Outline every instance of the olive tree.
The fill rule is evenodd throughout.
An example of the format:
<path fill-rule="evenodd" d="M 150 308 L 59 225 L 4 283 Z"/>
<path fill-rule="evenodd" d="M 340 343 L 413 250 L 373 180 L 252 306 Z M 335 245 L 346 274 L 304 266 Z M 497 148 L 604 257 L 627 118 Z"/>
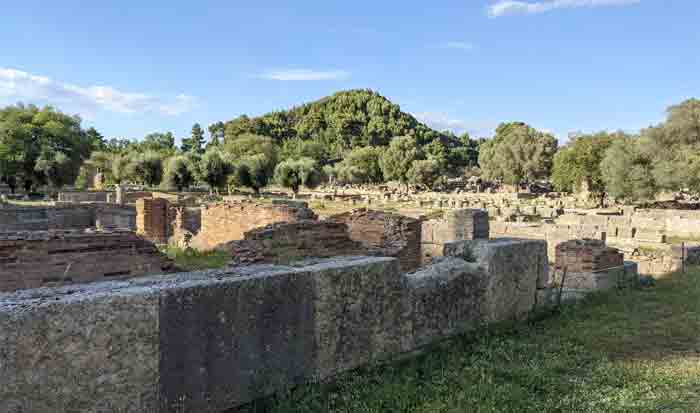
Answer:
<path fill-rule="evenodd" d="M 301 158 L 297 159 L 287 160 L 278 164 L 275 169 L 274 176 L 275 181 L 283 187 L 291 189 L 296 196 L 298 194 L 300 187 L 304 186 L 308 188 L 314 188 L 320 184 L 322 180 L 322 176 L 315 161 L 310 158 Z"/>

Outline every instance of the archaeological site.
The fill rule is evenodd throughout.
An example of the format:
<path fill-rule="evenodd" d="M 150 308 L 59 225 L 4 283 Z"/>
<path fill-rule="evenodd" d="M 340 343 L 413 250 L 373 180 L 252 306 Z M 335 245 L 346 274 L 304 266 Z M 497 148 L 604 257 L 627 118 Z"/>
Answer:
<path fill-rule="evenodd" d="M 700 218 L 648 210 L 585 212 L 566 207 L 561 200 L 521 194 L 466 194 L 428 198 L 403 195 L 397 201 L 390 192 L 365 195 L 312 192 L 299 199 L 231 197 L 211 202 L 166 193 L 118 191 L 61 193 L 56 204 L 43 206 L 3 206 L 0 211 L 0 412 L 67 411 L 118 412 L 222 412 L 306 383 L 325 380 L 361 366 L 388 361 L 446 339 L 496 323 L 525 321 L 530 317 L 585 298 L 589 293 L 637 286 L 640 275 L 659 275 L 699 261 L 698 246 L 676 245 L 668 240 L 700 227 Z M 230 257 L 224 268 L 186 272 L 161 250 L 167 247 L 207 253 L 213 251 Z M 329 212 L 321 203 L 338 205 L 338 212 Z M 404 207 L 395 212 L 386 209 L 397 204 Z"/>

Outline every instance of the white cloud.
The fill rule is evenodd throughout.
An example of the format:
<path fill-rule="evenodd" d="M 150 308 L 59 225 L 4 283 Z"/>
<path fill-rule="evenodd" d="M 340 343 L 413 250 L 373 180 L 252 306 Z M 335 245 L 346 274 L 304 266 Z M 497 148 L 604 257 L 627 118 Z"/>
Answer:
<path fill-rule="evenodd" d="M 470 51 L 474 49 L 474 45 L 470 43 L 458 41 L 453 41 L 449 42 L 445 42 L 438 47 L 445 49 L 449 49 L 466 51 Z"/>
<path fill-rule="evenodd" d="M 456 134 L 460 134 L 467 132 L 473 137 L 484 137 L 491 136 L 499 123 L 488 120 L 483 120 L 469 121 L 455 118 L 443 112 L 419 112 L 414 114 L 414 117 L 431 128 L 440 131 L 449 130 Z"/>
<path fill-rule="evenodd" d="M 327 71 L 322 71 L 303 69 L 293 69 L 289 70 L 274 70 L 263 73 L 260 77 L 264 79 L 282 81 L 312 81 L 335 80 L 345 79 L 345 78 L 349 77 L 349 73 L 341 70 Z"/>
<path fill-rule="evenodd" d="M 522 14 L 533 14 L 542 13 L 557 9 L 588 7 L 621 6 L 637 4 L 642 0 L 556 0 L 538 1 L 532 2 L 516 0 L 501 0 L 488 7 L 488 13 L 490 17 L 499 17 L 507 15 Z"/>
<path fill-rule="evenodd" d="M 86 110 L 102 109 L 122 113 L 133 113 L 154 112 L 166 115 L 179 115 L 192 109 L 197 101 L 194 97 L 182 94 L 175 97 L 171 102 L 143 93 L 124 92 L 109 86 L 92 86 L 84 87 L 58 81 L 18 70 L 0 67 L 0 97 L 13 98 L 23 100 L 42 100 L 52 104 L 64 104 L 73 105 Z"/>
<path fill-rule="evenodd" d="M 466 121 L 451 118 L 448 114 L 437 112 L 419 112 L 414 115 L 419 121 L 434 129 L 439 131 L 450 130 L 454 132 L 462 132 L 468 129 L 468 125 Z"/>

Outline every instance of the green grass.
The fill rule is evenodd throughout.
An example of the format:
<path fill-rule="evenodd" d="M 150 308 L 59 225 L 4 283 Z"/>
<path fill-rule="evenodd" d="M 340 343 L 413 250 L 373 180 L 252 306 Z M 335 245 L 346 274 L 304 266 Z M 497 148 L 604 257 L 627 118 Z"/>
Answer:
<path fill-rule="evenodd" d="M 669 244 L 680 244 L 684 242 L 689 243 L 700 243 L 700 237 L 691 237 L 667 236 L 665 241 Z"/>
<path fill-rule="evenodd" d="M 221 268 L 225 266 L 232 258 L 230 254 L 225 252 L 219 251 L 202 252 L 192 249 L 184 249 L 171 247 L 167 247 L 163 251 L 169 258 L 173 260 L 178 268 L 184 271 L 190 271 Z"/>
<path fill-rule="evenodd" d="M 517 326 L 494 328 L 447 341 L 416 358 L 362 369 L 342 375 L 331 383 L 302 386 L 278 398 L 260 402 L 241 410 L 250 412 L 475 412 L 700 412 L 700 269 L 695 268 L 687 274 L 675 274 L 650 288 L 619 291 L 594 296 L 578 305 L 565 308 L 551 317 Z"/>

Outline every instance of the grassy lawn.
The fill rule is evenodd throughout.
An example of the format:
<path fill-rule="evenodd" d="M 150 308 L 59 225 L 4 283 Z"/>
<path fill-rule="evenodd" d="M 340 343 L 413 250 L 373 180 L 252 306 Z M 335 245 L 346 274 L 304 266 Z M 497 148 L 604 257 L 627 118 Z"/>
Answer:
<path fill-rule="evenodd" d="M 346 374 L 329 384 L 303 386 L 275 400 L 267 400 L 241 410 L 248 412 L 497 412 L 700 412 L 700 269 L 694 268 L 686 275 L 676 274 L 649 288 L 597 295 L 579 305 L 565 308 L 560 314 L 521 326 L 502 326 L 448 341 L 416 358 L 387 365 L 370 367 Z"/>
<path fill-rule="evenodd" d="M 171 247 L 167 247 L 163 251 L 168 257 L 174 261 L 177 267 L 183 271 L 191 271 L 221 268 L 231 261 L 231 254 L 220 251 L 200 252 L 193 249 L 183 249 Z"/>

